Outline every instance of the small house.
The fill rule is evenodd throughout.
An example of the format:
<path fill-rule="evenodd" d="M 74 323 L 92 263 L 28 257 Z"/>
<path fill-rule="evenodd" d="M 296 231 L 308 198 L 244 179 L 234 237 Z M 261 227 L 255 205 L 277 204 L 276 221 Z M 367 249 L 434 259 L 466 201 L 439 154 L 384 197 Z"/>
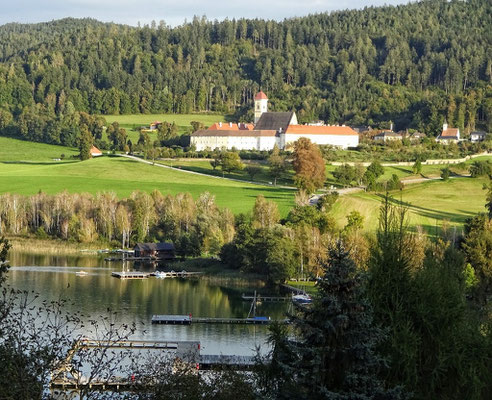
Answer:
<path fill-rule="evenodd" d="M 102 152 L 97 148 L 98 147 L 92 146 L 90 150 L 90 153 L 92 157 L 95 157 L 102 156 Z"/>
<path fill-rule="evenodd" d="M 479 131 L 475 131 L 470 133 L 470 141 L 473 142 L 480 142 L 485 140 L 487 136 L 487 133 L 485 132 Z"/>
<path fill-rule="evenodd" d="M 416 142 L 421 140 L 425 138 L 426 138 L 426 134 L 419 132 L 415 132 L 411 134 L 410 133 L 409 139 Z"/>
<path fill-rule="evenodd" d="M 444 144 L 460 142 L 460 133 L 459 128 L 449 128 L 447 123 L 446 121 L 443 125 L 443 129 L 441 133 L 437 138 L 436 140 Z"/>
<path fill-rule="evenodd" d="M 155 121 L 151 123 L 150 122 L 149 129 L 150 130 L 152 131 L 158 129 L 158 127 L 163 123 L 159 121 Z"/>
<path fill-rule="evenodd" d="M 375 135 L 373 139 L 377 142 L 384 142 L 397 140 L 401 140 L 404 138 L 401 134 L 390 131 L 384 131 Z"/>
<path fill-rule="evenodd" d="M 173 243 L 160 242 L 162 243 L 137 243 L 134 248 L 134 257 L 149 257 L 164 260 L 171 260 L 175 258 L 175 249 Z"/>

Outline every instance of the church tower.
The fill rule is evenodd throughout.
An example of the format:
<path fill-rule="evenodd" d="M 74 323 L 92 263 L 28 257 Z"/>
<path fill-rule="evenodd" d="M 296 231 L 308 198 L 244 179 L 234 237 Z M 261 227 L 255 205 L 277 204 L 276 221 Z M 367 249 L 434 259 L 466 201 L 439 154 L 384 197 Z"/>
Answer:
<path fill-rule="evenodd" d="M 255 95 L 254 102 L 254 123 L 256 124 L 260 118 L 262 114 L 263 113 L 268 111 L 268 98 L 264 92 L 261 91 Z"/>

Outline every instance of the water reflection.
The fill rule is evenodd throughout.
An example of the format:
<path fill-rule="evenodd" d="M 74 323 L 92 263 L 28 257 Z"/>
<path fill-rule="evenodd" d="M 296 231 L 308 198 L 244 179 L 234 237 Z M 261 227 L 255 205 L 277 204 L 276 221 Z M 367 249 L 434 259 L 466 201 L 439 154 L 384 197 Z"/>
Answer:
<path fill-rule="evenodd" d="M 221 281 L 200 278 L 188 279 L 159 279 L 153 277 L 141 280 L 121 280 L 111 276 L 111 270 L 122 270 L 122 263 L 106 263 L 103 257 L 86 255 L 76 256 L 40 255 L 12 252 L 9 256 L 12 267 L 8 280 L 9 284 L 18 289 L 33 291 L 40 294 L 40 300 L 55 300 L 62 298 L 73 300 L 66 306 L 68 312 L 81 312 L 90 320 L 106 314 L 108 308 L 118 312 L 122 323 L 137 323 L 138 331 L 135 337 L 151 340 L 198 340 L 202 342 L 203 353 L 214 354 L 251 354 L 257 345 L 264 345 L 268 329 L 264 326 L 224 325 L 203 325 L 181 326 L 150 325 L 152 314 L 190 314 L 205 317 L 246 317 L 250 309 L 250 304 L 241 300 L 242 293 L 251 293 L 257 288 L 248 286 L 247 282 L 241 285 L 225 284 Z M 283 318 L 287 305 L 280 303 L 265 303 L 258 306 L 257 315 L 269 316 L 273 319 Z M 140 270 L 154 270 L 155 266 L 139 265 Z M 75 273 L 81 270 L 87 271 L 88 275 L 80 276 Z"/>

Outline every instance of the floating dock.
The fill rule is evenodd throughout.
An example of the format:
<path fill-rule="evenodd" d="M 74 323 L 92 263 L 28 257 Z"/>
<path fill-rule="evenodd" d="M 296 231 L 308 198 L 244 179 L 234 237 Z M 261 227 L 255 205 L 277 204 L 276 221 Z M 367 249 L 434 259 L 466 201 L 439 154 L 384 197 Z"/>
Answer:
<path fill-rule="evenodd" d="M 152 324 L 181 325 L 190 325 L 194 323 L 199 324 L 235 324 L 258 325 L 266 325 L 275 322 L 285 322 L 284 320 L 278 321 L 274 321 L 267 317 L 238 318 L 226 318 L 204 317 L 193 317 L 190 315 L 152 315 Z"/>
<path fill-rule="evenodd" d="M 182 270 L 184 271 L 168 271 L 170 272 L 164 271 L 158 271 L 151 273 L 151 276 L 154 276 L 162 278 L 177 278 L 175 277 L 183 278 L 197 276 L 203 274 L 203 272 L 190 272 L 186 271 Z"/>
<path fill-rule="evenodd" d="M 264 296 L 262 295 L 250 296 L 242 294 L 242 300 L 245 301 L 250 301 L 248 302 L 256 301 L 256 303 L 267 302 L 287 302 L 292 300 L 292 297 L 288 296 Z"/>
<path fill-rule="evenodd" d="M 152 275 L 151 274 L 137 271 L 126 271 L 116 272 L 114 271 L 110 274 L 114 277 L 121 279 L 143 279 L 147 278 Z"/>

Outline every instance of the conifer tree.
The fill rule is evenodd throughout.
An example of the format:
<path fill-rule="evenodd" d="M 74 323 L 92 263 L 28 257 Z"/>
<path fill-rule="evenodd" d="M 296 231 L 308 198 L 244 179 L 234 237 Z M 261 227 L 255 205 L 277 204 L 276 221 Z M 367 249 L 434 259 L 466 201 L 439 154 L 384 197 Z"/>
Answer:
<path fill-rule="evenodd" d="M 382 331 L 373 324 L 371 308 L 364 293 L 361 274 L 357 272 L 355 264 L 339 240 L 334 248 L 330 250 L 330 261 L 323 266 L 324 276 L 318 281 L 318 292 L 311 307 L 300 307 L 297 315 L 290 317 L 297 336 L 295 340 L 289 340 L 277 329 L 273 330 L 272 338 L 274 345 L 272 364 L 274 369 L 273 380 L 280 379 L 283 383 L 273 382 L 278 391 L 277 398 L 324 399 L 397 399 L 403 396 L 400 388 L 387 390 L 382 382 L 376 376 L 384 365 L 384 361 L 376 352 L 376 347 L 384 337 Z"/>

